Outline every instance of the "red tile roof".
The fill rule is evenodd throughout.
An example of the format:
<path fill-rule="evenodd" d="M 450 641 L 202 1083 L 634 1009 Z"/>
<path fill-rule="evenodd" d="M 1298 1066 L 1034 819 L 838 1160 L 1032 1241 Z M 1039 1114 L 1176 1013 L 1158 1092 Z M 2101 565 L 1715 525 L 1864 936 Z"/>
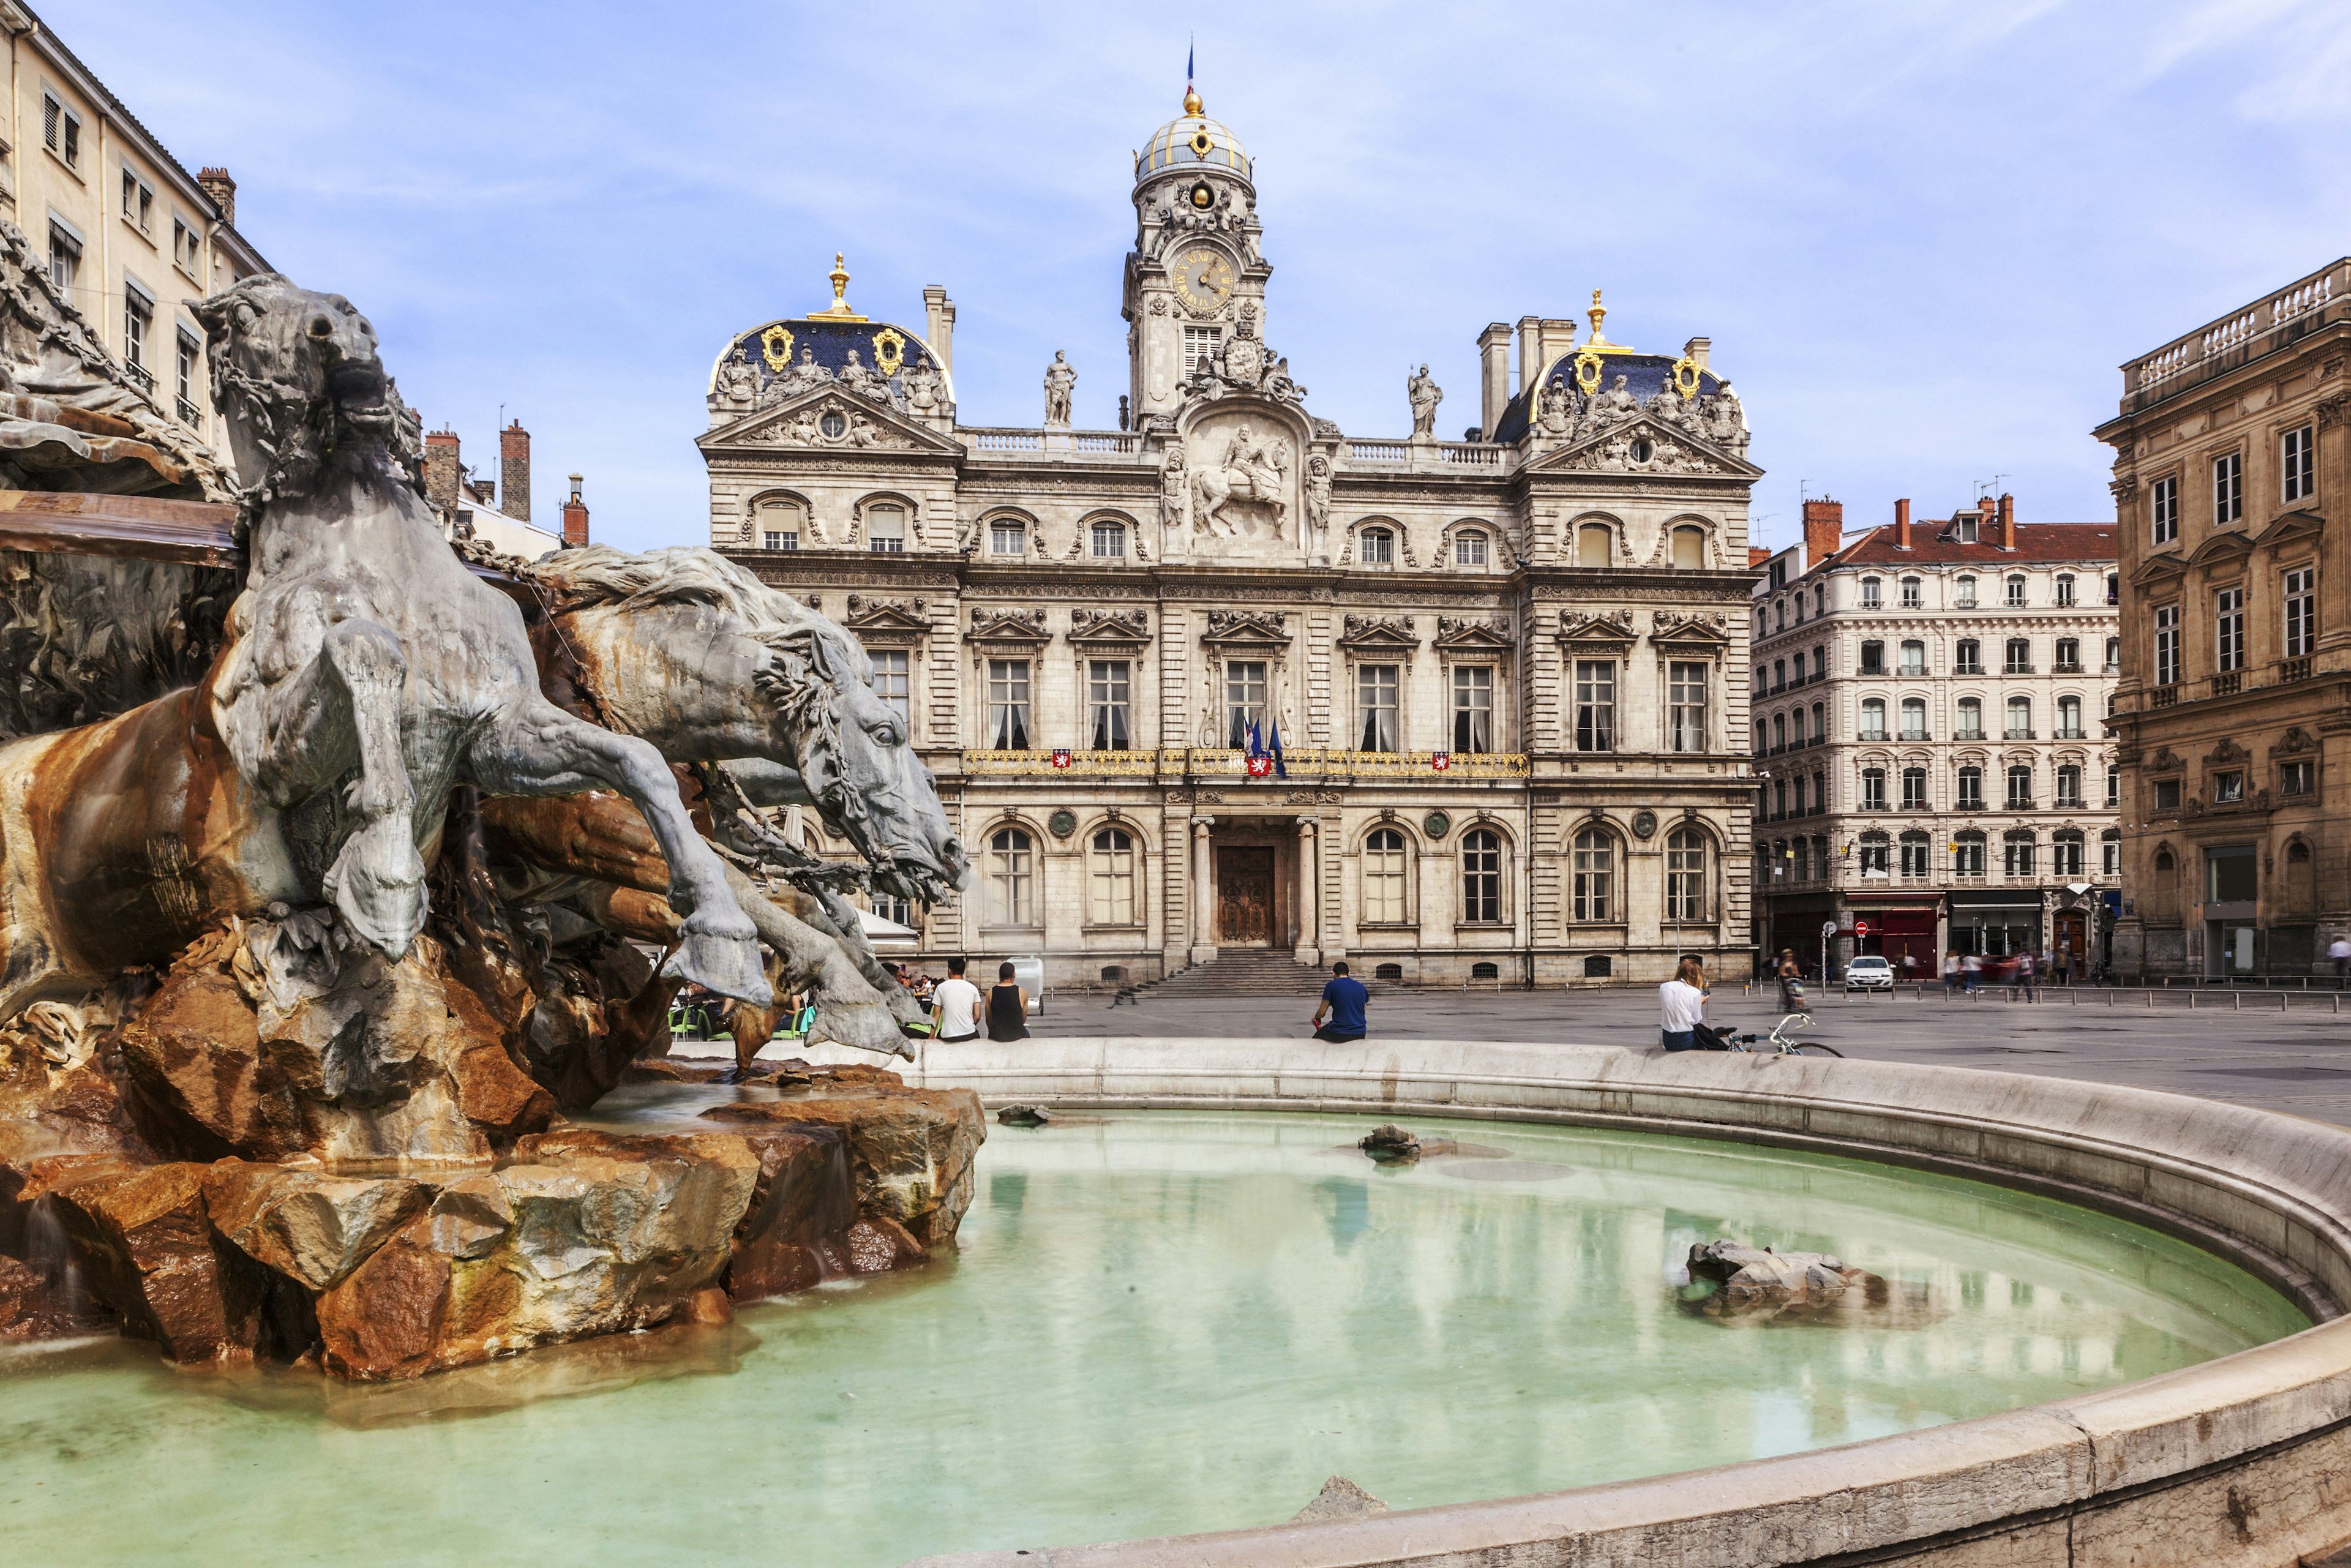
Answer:
<path fill-rule="evenodd" d="M 1892 526 L 1879 525 L 1811 570 L 1828 566 L 1926 564 L 1978 564 L 1991 568 L 2022 563 L 2117 561 L 2117 527 L 2110 523 L 2017 523 L 2017 547 L 2012 551 L 1999 548 L 1996 525 L 1987 520 L 1975 544 L 1937 537 L 1951 526 L 1947 522 L 1912 525 L 1912 549 L 1897 549 Z"/>

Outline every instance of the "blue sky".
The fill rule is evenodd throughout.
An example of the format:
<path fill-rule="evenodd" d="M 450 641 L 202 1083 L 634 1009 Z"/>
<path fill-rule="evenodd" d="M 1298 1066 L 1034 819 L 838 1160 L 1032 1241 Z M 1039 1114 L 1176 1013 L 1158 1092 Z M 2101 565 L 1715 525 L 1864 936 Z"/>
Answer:
<path fill-rule="evenodd" d="M 1199 90 L 1254 154 L 1271 281 L 1267 330 L 1322 415 L 1367 436 L 1408 430 L 1404 377 L 1423 360 L 1447 391 L 1440 434 L 1477 420 L 1475 335 L 1489 320 L 1578 313 L 1604 287 L 1611 339 L 1658 350 L 1706 334 L 1755 425 L 1760 541 L 1794 538 L 1800 491 L 1844 499 L 1849 527 L 1886 518 L 1897 496 L 1945 515 L 1998 475 L 2028 521 L 2106 517 L 2109 453 L 2087 435 L 2119 395 L 2118 363 L 2351 251 L 2343 139 L 2351 110 L 2351 5 L 2295 0 L 1907 0 L 1899 5 L 1696 0 L 1661 5 L 1111 6 L 437 5 L 52 4 L 41 14 L 188 165 L 225 163 L 240 182 L 240 225 L 288 276 L 353 297 L 375 321 L 407 399 L 488 461 L 500 405 L 534 432 L 538 517 L 550 520 L 568 470 L 584 471 L 598 538 L 641 548 L 707 537 L 697 434 L 709 362 L 734 331 L 823 304 L 833 252 L 846 251 L 860 310 L 920 326 L 922 286 L 941 282 L 958 304 L 955 373 L 967 423 L 1036 423 L 1043 365 L 1061 348 L 1078 369 L 1077 423 L 1109 427 L 1125 379 L 1118 298 L 1134 149 L 1178 109 L 1186 28 L 1199 27 Z"/>

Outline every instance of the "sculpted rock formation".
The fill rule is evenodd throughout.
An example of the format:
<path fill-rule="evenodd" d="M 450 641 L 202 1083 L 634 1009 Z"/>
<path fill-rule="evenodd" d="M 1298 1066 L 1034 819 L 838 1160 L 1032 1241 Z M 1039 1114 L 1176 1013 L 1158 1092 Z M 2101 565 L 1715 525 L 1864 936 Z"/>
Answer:
<path fill-rule="evenodd" d="M 1889 1297 L 1886 1281 L 1864 1270 L 1847 1267 L 1835 1256 L 1809 1252 L 1782 1253 L 1726 1239 L 1692 1246 L 1687 1264 L 1692 1284 L 1711 1285 L 1712 1291 L 1695 1305 L 1709 1316 L 1769 1320 L 1783 1313 L 1816 1314 L 1823 1310 L 1857 1305 L 1883 1306 Z"/>
<path fill-rule="evenodd" d="M 809 1124 L 837 1128 L 847 1137 L 857 1215 L 865 1222 L 886 1221 L 903 1228 L 920 1249 L 950 1240 L 973 1197 L 974 1160 L 987 1133 L 977 1093 L 967 1090 L 913 1090 L 893 1083 L 845 1084 L 828 1079 L 808 1090 L 787 1092 L 775 1101 L 716 1107 L 703 1116 L 731 1129 Z"/>

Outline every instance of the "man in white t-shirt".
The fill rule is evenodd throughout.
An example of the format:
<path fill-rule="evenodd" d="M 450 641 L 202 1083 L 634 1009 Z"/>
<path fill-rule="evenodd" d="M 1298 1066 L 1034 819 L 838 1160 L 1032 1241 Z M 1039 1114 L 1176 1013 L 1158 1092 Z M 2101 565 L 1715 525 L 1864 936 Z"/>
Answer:
<path fill-rule="evenodd" d="M 980 993 L 965 977 L 966 960 L 959 956 L 948 960 L 949 977 L 935 988 L 932 998 L 935 1040 L 941 1042 L 967 1040 L 977 1038 Z"/>

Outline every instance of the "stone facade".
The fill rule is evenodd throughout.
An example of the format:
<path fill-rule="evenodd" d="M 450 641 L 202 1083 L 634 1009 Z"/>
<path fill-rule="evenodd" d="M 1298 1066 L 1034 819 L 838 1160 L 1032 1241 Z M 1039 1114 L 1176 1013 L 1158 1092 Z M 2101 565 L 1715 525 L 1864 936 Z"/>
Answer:
<path fill-rule="evenodd" d="M 1839 967 L 1857 952 L 1882 953 L 1913 977 L 1933 977 L 1945 952 L 2052 951 L 2075 974 L 2103 962 L 2118 896 L 2117 773 L 2099 727 L 2115 685 L 2119 649 L 2114 530 L 2102 525 L 2017 523 L 2010 497 L 1914 527 L 1906 499 L 1893 522 L 1845 544 L 1840 503 L 1806 501 L 1804 557 L 1792 548 L 1771 558 L 1755 589 L 1754 692 L 1756 943 L 1769 952 L 1791 948 L 1809 968 L 1822 962 L 1824 926 L 1835 926 L 1829 960 Z"/>
<path fill-rule="evenodd" d="M 1135 247 L 1125 262 L 1128 429 L 1065 426 L 1074 366 L 1049 368 L 1040 425 L 978 426 L 959 419 L 952 377 L 952 302 L 927 289 L 923 329 L 870 320 L 851 308 L 838 264 L 831 307 L 739 333 L 713 365 L 705 434 L 713 544 L 855 631 L 932 768 L 979 870 L 976 890 L 920 921 L 925 954 L 1042 955 L 1050 982 L 1098 984 L 1119 969 L 1146 979 L 1233 947 L 1272 949 L 1310 964 L 1349 956 L 1367 977 L 1444 984 L 1657 980 L 1682 950 L 1743 970 L 1748 933 L 1747 592 L 1748 427 L 1700 338 L 1677 355 L 1638 352 L 1573 322 L 1527 319 L 1514 386 L 1504 326 L 1486 329 L 1479 424 L 1460 443 L 1432 434 L 1439 389 L 1423 373 L 1398 392 L 1415 435 L 1355 438 L 1319 417 L 1269 336 L 1268 278 L 1248 153 L 1191 99 L 1134 163 Z"/>
<path fill-rule="evenodd" d="M 2125 771 L 2125 904 L 2116 936 L 2117 967 L 2128 974 L 2204 975 L 2332 973 L 2325 950 L 2351 925 L 2351 780 L 2325 761 L 2351 731 L 2351 575 L 2324 564 L 2337 540 L 2328 519 L 2351 484 L 2351 440 L 2344 418 L 2351 349 L 2351 259 L 2344 259 L 2126 364 L 2119 413 L 2095 432 L 2113 447 L 2126 626 L 2115 728 Z"/>
<path fill-rule="evenodd" d="M 243 277 L 271 268 L 235 225 L 235 183 L 223 169 L 191 174 L 76 56 L 49 26 L 18 5 L 0 0 L 14 87 L 0 158 L 0 216 L 24 230 L 37 256 L 46 256 L 62 294 L 82 313 L 107 350 L 128 368 L 156 409 L 209 444 L 217 442 L 201 329 L 183 301 L 224 291 Z"/>

